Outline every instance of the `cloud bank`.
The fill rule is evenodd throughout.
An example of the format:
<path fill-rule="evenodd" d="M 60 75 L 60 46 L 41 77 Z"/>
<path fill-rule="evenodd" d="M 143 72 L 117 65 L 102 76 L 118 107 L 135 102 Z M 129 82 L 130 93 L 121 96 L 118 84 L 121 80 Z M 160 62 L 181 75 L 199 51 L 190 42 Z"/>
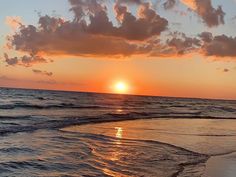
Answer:
<path fill-rule="evenodd" d="M 9 57 L 7 53 L 4 56 L 6 64 L 14 66 L 19 65 L 29 67 L 36 63 L 44 63 L 48 62 L 47 56 L 65 56 L 88 57 L 129 57 L 139 55 L 147 57 L 161 57 L 166 56 L 168 57 L 187 54 L 193 52 L 198 52 L 206 56 L 227 57 L 236 57 L 235 49 L 236 41 L 235 37 L 230 37 L 223 35 L 214 37 L 212 33 L 204 32 L 194 37 L 189 37 L 183 33 L 173 32 L 168 36 L 163 36 L 171 31 L 168 20 L 160 15 L 152 6 L 149 1 L 139 0 L 113 0 L 113 12 L 116 19 L 116 23 L 109 18 L 106 2 L 106 0 L 68 0 L 71 7 L 69 10 L 74 14 L 74 18 L 70 20 L 46 15 L 40 16 L 37 25 L 23 25 L 21 22 L 16 32 L 12 35 L 8 37 L 8 44 L 9 48 L 26 54 L 21 57 Z M 224 24 L 224 16 L 225 14 L 219 5 L 216 9 L 212 5 L 211 0 L 180 0 L 199 15 L 207 26 L 212 27 Z M 177 0 L 166 0 L 163 5 L 166 10 L 172 9 L 176 4 Z M 134 4 L 136 8 L 136 15 L 128 9 Z M 14 20 L 7 20 L 15 22 Z"/>

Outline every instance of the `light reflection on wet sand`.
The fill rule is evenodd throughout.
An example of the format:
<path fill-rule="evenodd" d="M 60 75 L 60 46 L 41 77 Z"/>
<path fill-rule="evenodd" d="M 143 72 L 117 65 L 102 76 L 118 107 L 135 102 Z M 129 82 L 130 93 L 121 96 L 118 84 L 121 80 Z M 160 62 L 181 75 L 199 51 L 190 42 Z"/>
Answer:
<path fill-rule="evenodd" d="M 151 140 L 158 141 L 170 144 L 188 149 L 195 152 L 211 155 L 216 156 L 214 155 L 226 154 L 236 151 L 236 140 L 235 142 L 236 134 L 236 121 L 232 120 L 223 120 L 201 119 L 154 119 L 144 120 L 129 121 L 106 123 L 97 124 L 91 125 L 75 126 L 67 128 L 67 130 L 81 132 L 100 134 L 117 138 L 117 144 L 121 143 L 122 138 L 128 139 Z M 214 176 L 217 174 L 226 177 L 235 177 L 236 171 L 236 157 L 235 153 L 233 156 L 229 155 L 212 157 L 207 163 L 206 169 L 206 173 L 204 177 L 219 177 L 221 176 Z"/>
<path fill-rule="evenodd" d="M 74 126 L 66 128 L 64 130 L 89 133 L 100 134 L 117 138 L 133 139 L 146 140 L 154 140 L 171 144 L 178 146 L 197 152 L 207 154 L 222 154 L 236 150 L 236 140 L 235 142 L 236 134 L 236 121 L 232 120 L 222 120 L 200 119 L 150 119 L 146 120 L 141 120 L 129 121 L 106 123 L 85 125 L 81 126 Z"/>

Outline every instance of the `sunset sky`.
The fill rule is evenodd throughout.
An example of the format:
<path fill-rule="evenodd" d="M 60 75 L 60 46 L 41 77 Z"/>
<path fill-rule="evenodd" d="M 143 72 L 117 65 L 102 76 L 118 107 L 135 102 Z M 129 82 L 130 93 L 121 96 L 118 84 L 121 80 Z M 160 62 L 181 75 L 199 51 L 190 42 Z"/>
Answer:
<path fill-rule="evenodd" d="M 129 94 L 213 98 L 236 99 L 236 0 L 123 0 L 7 0 L 1 1 L 0 22 L 0 86 L 8 87 L 32 88 L 114 93 L 119 86 Z"/>

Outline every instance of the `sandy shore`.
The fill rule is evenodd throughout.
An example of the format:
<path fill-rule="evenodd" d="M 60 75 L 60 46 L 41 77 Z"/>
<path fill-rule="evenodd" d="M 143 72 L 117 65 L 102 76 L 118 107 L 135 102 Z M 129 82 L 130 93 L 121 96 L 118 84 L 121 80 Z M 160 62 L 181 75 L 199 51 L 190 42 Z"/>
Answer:
<path fill-rule="evenodd" d="M 232 120 L 224 120 L 202 119 L 149 119 L 145 120 L 141 120 L 117 122 L 94 124 L 79 126 L 73 126 L 64 129 L 68 131 L 80 132 L 105 135 L 121 139 L 130 139 L 149 140 L 163 142 L 195 152 L 208 155 L 210 156 L 209 160 L 205 163 L 204 177 L 235 177 L 236 171 L 236 154 L 233 152 L 236 151 L 236 140 L 235 142 L 236 133 L 235 129 L 236 125 L 236 121 Z"/>

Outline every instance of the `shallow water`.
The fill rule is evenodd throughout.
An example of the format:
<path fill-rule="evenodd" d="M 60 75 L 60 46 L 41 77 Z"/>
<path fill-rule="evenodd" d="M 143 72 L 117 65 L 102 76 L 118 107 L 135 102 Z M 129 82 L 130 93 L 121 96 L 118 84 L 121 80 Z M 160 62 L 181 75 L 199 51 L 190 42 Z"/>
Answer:
<path fill-rule="evenodd" d="M 94 124 L 93 125 L 73 126 L 62 129 L 73 132 L 77 132 L 90 133 L 115 137 L 121 136 L 122 138 L 129 139 L 149 140 L 158 141 L 166 143 L 185 148 L 189 150 L 204 154 L 213 155 L 230 153 L 236 151 L 236 140 L 235 142 L 236 134 L 236 120 L 224 120 L 202 119 L 147 119 L 149 120 L 142 119 L 144 120 L 129 121 L 117 122 Z"/>
<path fill-rule="evenodd" d="M 235 138 L 234 123 L 236 116 L 236 101 L 158 97 L 151 97 L 104 94 L 69 92 L 15 89 L 1 88 L 0 95 L 0 176 L 117 176 L 156 176 L 160 177 L 177 176 L 200 176 L 204 173 L 205 162 L 209 163 L 212 155 L 229 152 L 235 149 L 235 143 L 231 141 Z M 147 122 L 138 121 L 130 122 L 117 122 L 115 121 L 146 119 Z M 149 118 L 158 118 L 159 123 L 148 122 Z"/>
<path fill-rule="evenodd" d="M 203 167 L 202 163 L 206 161 L 207 156 L 191 152 L 181 148 L 153 141 L 147 141 L 120 139 L 88 133 L 82 133 L 46 130 L 39 130 L 30 134 L 25 132 L 12 135 L 1 139 L 0 156 L 0 176 L 60 176 L 64 175 L 75 176 L 145 176 L 157 176 L 162 177 L 173 176 L 183 170 L 183 167 L 191 165 L 195 167 L 191 174 L 200 173 Z M 200 169 L 196 173 L 196 169 Z"/>
<path fill-rule="evenodd" d="M 193 152 L 196 152 L 200 154 L 204 154 L 210 157 L 205 166 L 202 162 L 200 166 L 196 165 L 185 167 L 185 171 L 181 172 L 180 176 L 192 176 L 197 170 L 197 175 L 201 176 L 201 172 L 204 177 L 235 177 L 236 171 L 236 140 L 235 142 L 236 134 L 236 120 L 223 120 L 201 119 L 152 119 L 147 120 L 141 120 L 105 123 L 91 125 L 75 126 L 64 128 L 63 131 L 86 133 L 109 136 L 120 139 L 121 142 L 124 139 L 142 140 L 147 141 L 162 142 L 184 148 Z"/>

